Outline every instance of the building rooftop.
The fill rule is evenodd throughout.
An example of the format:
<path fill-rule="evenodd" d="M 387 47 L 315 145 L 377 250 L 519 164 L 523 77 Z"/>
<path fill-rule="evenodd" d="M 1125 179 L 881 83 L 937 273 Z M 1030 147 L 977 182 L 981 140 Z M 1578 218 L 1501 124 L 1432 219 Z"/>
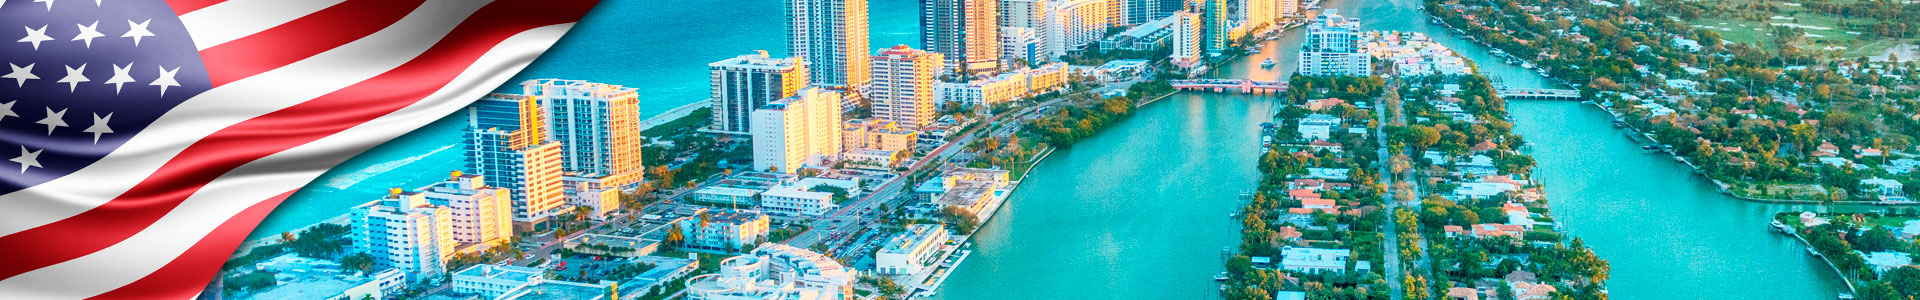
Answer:
<path fill-rule="evenodd" d="M 544 274 L 545 270 L 540 268 L 525 267 L 506 265 L 479 264 L 463 269 L 454 273 L 454 276 L 465 276 L 494 279 L 502 279 L 520 281 L 530 281 L 531 279 L 538 278 Z"/>
<path fill-rule="evenodd" d="M 916 224 L 912 225 L 908 225 L 903 232 L 890 238 L 879 252 L 884 253 L 907 253 L 912 252 L 914 247 L 919 241 L 927 239 L 936 234 L 935 230 L 944 231 L 945 229 L 942 225 L 934 224 Z"/>
<path fill-rule="evenodd" d="M 545 281 L 540 283 L 527 286 L 510 291 L 501 299 L 540 300 L 548 299 L 559 300 L 592 300 L 607 299 L 611 282 L 605 282 L 598 284 L 591 284 L 562 281 Z"/>

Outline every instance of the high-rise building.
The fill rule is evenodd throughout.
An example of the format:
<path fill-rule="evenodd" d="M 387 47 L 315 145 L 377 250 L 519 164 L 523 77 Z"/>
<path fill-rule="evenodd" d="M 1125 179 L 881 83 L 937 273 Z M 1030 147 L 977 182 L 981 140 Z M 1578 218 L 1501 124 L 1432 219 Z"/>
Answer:
<path fill-rule="evenodd" d="M 561 206 L 565 203 L 563 191 L 563 150 L 560 143 L 552 141 L 546 128 L 545 114 L 539 98 L 519 95 L 492 94 L 479 100 L 469 108 L 469 125 L 466 143 L 468 157 L 466 169 L 475 171 L 486 185 L 505 188 L 511 191 L 513 223 L 516 229 L 530 231 L 544 231 L 549 218 L 559 213 Z"/>
<path fill-rule="evenodd" d="M 1201 14 L 1189 11 L 1175 12 L 1173 17 L 1175 21 L 1171 26 L 1173 31 L 1170 45 L 1171 49 L 1170 60 L 1177 65 L 1189 68 L 1197 66 L 1202 59 L 1205 52 L 1203 45 L 1206 38 L 1204 31 L 1205 25 Z"/>
<path fill-rule="evenodd" d="M 1038 31 L 1032 28 L 1018 27 L 1000 27 L 1000 34 L 1001 56 L 1011 68 L 1028 67 L 1044 62 L 1044 58 L 1039 53 L 1045 47 L 1038 35 Z"/>
<path fill-rule="evenodd" d="M 512 229 L 512 203 L 508 189 L 488 186 L 481 175 L 453 171 L 447 180 L 417 189 L 418 195 L 425 198 L 429 203 L 450 209 L 454 240 L 464 245 L 475 245 L 474 250 L 482 250 L 506 243 L 514 233 Z"/>
<path fill-rule="evenodd" d="M 1205 26 L 1205 37 L 1204 45 L 1209 54 L 1218 54 L 1224 52 L 1233 38 L 1231 34 L 1232 30 L 1229 20 L 1229 0 L 1193 0 L 1201 8 Z"/>
<path fill-rule="evenodd" d="M 1299 12 L 1301 8 L 1301 4 L 1299 0 L 1276 0 L 1275 11 L 1275 16 L 1286 18 L 1299 16 Z"/>
<path fill-rule="evenodd" d="M 755 170 L 767 170 L 790 174 L 805 166 L 822 166 L 840 153 L 841 142 L 840 93 L 815 87 L 800 90 L 793 96 L 771 102 L 753 113 L 752 135 L 754 166 Z"/>
<path fill-rule="evenodd" d="M 451 209 L 429 204 L 425 197 L 413 192 L 403 192 L 396 188 L 387 197 L 362 204 L 352 208 L 350 212 L 351 236 L 354 240 L 353 251 L 371 256 L 375 267 L 398 269 L 405 273 L 408 281 L 416 282 L 447 273 L 446 261 L 456 254 L 457 243 L 453 233 L 454 223 Z"/>
<path fill-rule="evenodd" d="M 1272 24 L 1275 17 L 1276 7 L 1276 0 L 1245 0 L 1240 2 L 1241 7 L 1238 10 L 1241 21 L 1241 26 L 1250 29 L 1259 28 L 1263 26 Z"/>
<path fill-rule="evenodd" d="M 922 47 L 929 51 L 944 54 L 947 65 L 972 73 L 991 72 L 999 67 L 1000 56 L 999 17 L 999 0 L 921 0 L 921 15 Z"/>
<path fill-rule="evenodd" d="M 1173 12 L 1177 10 L 1179 6 L 1174 6 L 1172 10 L 1165 4 L 1166 0 L 1120 0 L 1120 4 L 1123 17 L 1120 25 L 1132 26 L 1142 24 L 1167 17 Z"/>
<path fill-rule="evenodd" d="M 873 102 L 873 116 L 881 119 L 894 121 L 913 128 L 918 128 L 928 125 L 933 120 L 936 77 L 943 65 L 943 58 L 941 54 L 922 50 L 912 49 L 905 45 L 899 45 L 882 51 L 873 61 L 874 80 L 870 88 L 869 97 Z"/>
<path fill-rule="evenodd" d="M 797 57 L 777 58 L 770 57 L 765 50 L 752 54 L 743 55 L 709 64 L 711 75 L 710 81 L 711 93 L 710 97 L 712 113 L 710 131 L 740 134 L 748 134 L 752 111 L 774 100 L 788 97 L 809 84 L 806 63 Z"/>
<path fill-rule="evenodd" d="M 1307 36 L 1299 55 L 1299 66 L 1295 74 L 1311 76 L 1369 76 L 1371 69 L 1371 57 L 1360 49 L 1362 34 L 1358 27 L 1358 20 L 1341 16 L 1333 9 L 1327 9 L 1307 24 Z"/>
<path fill-rule="evenodd" d="M 815 84 L 846 87 L 851 91 L 860 92 L 870 80 L 868 17 L 867 0 L 786 0 L 785 14 L 789 22 L 787 30 L 789 53 L 800 58 L 808 64 L 809 77 Z"/>
<path fill-rule="evenodd" d="M 1045 26 L 1042 30 L 1048 51 L 1044 53 L 1049 59 L 1084 49 L 1088 44 L 1095 43 L 1103 39 L 1110 28 L 1117 26 L 1120 19 L 1117 0 L 1067 0 L 1057 5 L 1053 6 L 1053 10 L 1048 13 Z"/>
<path fill-rule="evenodd" d="M 640 125 L 637 89 L 616 85 L 590 82 L 578 80 L 534 79 L 522 83 L 524 94 L 541 99 L 547 117 L 549 134 L 564 147 L 564 170 L 574 176 L 600 179 L 603 185 L 614 188 L 628 188 L 637 186 L 644 172 L 641 153 L 643 142 L 639 129 Z"/>

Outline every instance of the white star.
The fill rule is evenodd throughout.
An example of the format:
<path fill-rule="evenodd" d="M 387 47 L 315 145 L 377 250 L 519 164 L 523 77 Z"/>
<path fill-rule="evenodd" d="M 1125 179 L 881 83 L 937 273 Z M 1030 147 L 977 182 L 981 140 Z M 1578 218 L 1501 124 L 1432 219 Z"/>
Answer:
<path fill-rule="evenodd" d="M 27 36 L 17 41 L 18 42 L 22 42 L 31 43 L 36 51 L 41 42 L 52 40 L 54 39 L 45 34 L 47 29 L 48 25 L 44 25 L 38 29 L 34 29 L 30 27 L 22 26 L 27 32 Z"/>
<path fill-rule="evenodd" d="M 71 39 L 73 41 L 83 41 L 90 50 L 91 40 L 98 37 L 102 37 L 105 35 L 97 31 L 98 20 L 89 25 L 84 26 L 76 24 L 81 32 Z"/>
<path fill-rule="evenodd" d="M 65 127 L 70 126 L 63 120 L 64 114 L 68 111 L 65 109 L 56 112 L 49 107 L 46 108 L 47 116 L 41 120 L 40 120 L 35 123 L 47 125 L 48 129 L 48 136 L 58 127 Z"/>
<path fill-rule="evenodd" d="M 46 6 L 48 11 L 50 11 L 54 0 L 35 0 L 32 2 L 36 2 L 45 3 Z"/>
<path fill-rule="evenodd" d="M 108 123 L 113 113 L 110 113 L 104 117 L 95 113 L 93 116 L 93 122 L 91 126 L 83 130 L 83 132 L 92 133 L 94 134 L 94 143 L 96 144 L 103 133 L 113 133 L 112 129 L 108 127 Z"/>
<path fill-rule="evenodd" d="M 73 92 L 77 88 L 77 84 L 83 82 L 87 82 L 91 81 L 83 74 L 86 64 L 84 64 L 78 68 L 75 68 L 70 66 L 66 66 L 66 75 L 56 82 L 63 83 L 68 83 L 70 86 L 70 92 Z"/>
<path fill-rule="evenodd" d="M 114 69 L 114 75 L 104 83 L 107 84 L 111 84 L 116 86 L 116 94 L 118 94 L 125 83 L 136 82 L 130 75 L 132 63 L 125 66 L 113 65 Z"/>
<path fill-rule="evenodd" d="M 160 73 L 159 77 L 149 84 L 153 86 L 160 86 L 161 90 L 161 95 L 163 98 L 166 91 L 169 86 L 180 86 L 179 82 L 174 78 L 180 68 L 178 66 L 172 70 L 168 70 L 162 66 L 163 67 L 159 67 Z"/>
<path fill-rule="evenodd" d="M 0 75 L 0 78 L 15 79 L 18 87 L 23 87 L 26 80 L 35 79 L 41 79 L 31 72 L 35 65 L 31 63 L 25 68 L 9 63 L 9 67 L 13 70 L 8 74 L 4 75 Z"/>
<path fill-rule="evenodd" d="M 21 155 L 9 160 L 21 164 L 21 173 L 23 174 L 31 167 L 39 167 L 44 168 L 37 159 L 43 150 L 38 150 L 30 151 L 22 145 L 21 148 Z"/>
<path fill-rule="evenodd" d="M 19 101 L 15 100 L 6 103 L 0 104 L 0 120 L 4 120 L 4 118 L 10 116 L 17 117 L 19 116 L 13 110 L 14 105 Z"/>
<path fill-rule="evenodd" d="M 143 37 L 152 37 L 156 35 L 147 28 L 149 26 L 151 19 L 138 23 L 128 20 L 128 23 L 130 27 L 129 31 L 122 35 L 122 37 L 130 37 L 135 40 L 134 44 L 137 47 Z"/>

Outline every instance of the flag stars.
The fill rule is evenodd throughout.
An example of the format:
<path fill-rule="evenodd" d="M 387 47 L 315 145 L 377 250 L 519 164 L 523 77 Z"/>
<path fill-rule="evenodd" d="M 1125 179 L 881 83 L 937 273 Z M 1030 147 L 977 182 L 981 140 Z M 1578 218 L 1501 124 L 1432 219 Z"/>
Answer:
<path fill-rule="evenodd" d="M 92 81 L 83 74 L 87 64 L 83 64 L 77 68 L 70 66 L 65 66 L 66 70 L 66 75 L 57 81 L 60 83 L 66 83 L 70 85 L 70 93 L 75 91 L 79 83 Z"/>
<path fill-rule="evenodd" d="M 151 19 L 137 23 L 130 20 L 127 21 L 130 27 L 129 31 L 122 35 L 121 37 L 125 38 L 129 37 L 134 39 L 134 46 L 138 46 L 143 37 L 153 37 L 156 35 L 148 29 Z"/>
<path fill-rule="evenodd" d="M 4 103 L 0 103 L 0 120 L 4 120 L 6 116 L 7 117 L 19 117 L 19 115 L 14 112 L 13 108 L 18 101 L 19 100 L 15 100 Z"/>
<path fill-rule="evenodd" d="M 98 24 L 97 20 L 89 25 L 81 25 L 75 24 L 80 32 L 70 41 L 84 41 L 85 45 L 90 49 L 92 39 L 105 36 L 97 30 Z"/>
<path fill-rule="evenodd" d="M 104 117 L 96 113 L 93 114 L 92 125 L 82 131 L 94 134 L 94 144 L 97 145 L 101 136 L 106 133 L 113 133 L 112 129 L 108 127 L 108 123 L 113 113 L 109 113 Z"/>
<path fill-rule="evenodd" d="M 21 164 L 21 173 L 23 174 L 30 168 L 37 167 L 44 168 L 37 158 L 45 149 L 29 151 L 25 146 L 20 146 L 21 154 L 15 158 L 8 160 Z"/>
<path fill-rule="evenodd" d="M 130 71 L 132 67 L 132 63 L 130 63 L 125 66 L 113 65 L 114 69 L 114 75 L 104 83 L 115 85 L 116 95 L 119 94 L 122 88 L 125 83 L 136 82 L 130 75 Z"/>
<path fill-rule="evenodd" d="M 161 95 L 163 98 L 169 86 L 177 87 L 181 85 L 175 78 L 180 68 L 178 67 L 169 70 L 162 66 L 159 67 L 160 73 L 159 77 L 150 83 L 151 86 L 159 86 L 161 89 Z"/>
<path fill-rule="evenodd" d="M 46 109 L 47 114 L 45 118 L 36 122 L 38 124 L 44 124 L 48 127 L 47 135 L 51 135 L 54 130 L 59 127 L 66 127 L 70 126 L 64 121 L 64 115 L 68 110 L 63 108 L 63 110 L 55 111 L 48 107 Z"/>
<path fill-rule="evenodd" d="M 17 87 L 23 87 L 26 80 L 37 79 L 41 79 L 32 73 L 34 66 L 31 62 L 28 66 L 22 67 L 9 63 L 11 71 L 9 74 L 4 75 L 0 75 L 0 78 L 12 79 L 16 80 Z"/>
<path fill-rule="evenodd" d="M 44 25 L 37 29 L 31 27 L 23 26 L 27 34 L 25 37 L 16 42 L 31 43 L 36 52 L 41 42 L 53 40 L 54 39 L 46 34 L 48 25 Z"/>
<path fill-rule="evenodd" d="M 53 5 L 54 0 L 35 0 L 32 2 L 40 3 L 44 3 L 48 11 L 51 11 L 51 8 Z"/>

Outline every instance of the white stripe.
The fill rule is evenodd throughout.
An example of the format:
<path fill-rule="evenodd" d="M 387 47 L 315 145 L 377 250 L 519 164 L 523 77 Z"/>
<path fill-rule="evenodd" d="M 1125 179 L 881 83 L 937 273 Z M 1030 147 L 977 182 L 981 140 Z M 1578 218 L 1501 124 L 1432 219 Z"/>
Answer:
<path fill-rule="evenodd" d="M 462 109 L 506 81 L 536 58 L 571 27 L 571 23 L 541 27 L 517 34 L 490 50 L 448 84 L 422 100 L 393 113 L 316 141 L 255 161 L 223 175 L 146 230 L 118 244 L 90 255 L 0 281 L 0 294 L 35 299 L 79 299 L 94 296 L 133 282 L 153 272 L 180 255 L 224 222 L 258 202 L 300 187 L 312 181 L 328 169 L 370 148 Z"/>
<path fill-rule="evenodd" d="M 275 27 L 340 3 L 346 0 L 229 0 L 182 15 L 180 19 L 200 51 Z"/>
<path fill-rule="evenodd" d="M 0 196 L 0 236 L 9 235 L 73 216 L 112 200 L 146 178 L 193 143 L 223 128 L 327 94 L 391 70 L 421 54 L 487 2 L 462 0 L 431 0 L 394 25 L 361 39 L 287 66 L 233 82 L 193 97 L 162 116 L 149 127 L 97 162 L 74 173 L 33 187 Z"/>

